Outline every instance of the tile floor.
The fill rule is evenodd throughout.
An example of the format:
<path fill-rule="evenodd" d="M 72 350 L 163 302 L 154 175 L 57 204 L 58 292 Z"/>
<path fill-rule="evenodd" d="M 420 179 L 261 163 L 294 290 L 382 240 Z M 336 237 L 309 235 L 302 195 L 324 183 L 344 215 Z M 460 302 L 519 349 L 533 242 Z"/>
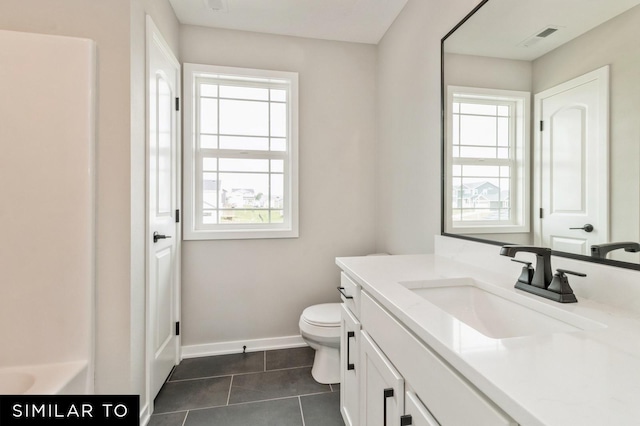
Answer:
<path fill-rule="evenodd" d="M 344 426 L 339 409 L 340 385 L 321 385 L 314 381 L 311 374 L 314 352 L 310 347 L 185 359 L 174 370 L 155 400 L 155 411 L 148 426 L 199 426 L 204 425 L 227 426 Z"/>

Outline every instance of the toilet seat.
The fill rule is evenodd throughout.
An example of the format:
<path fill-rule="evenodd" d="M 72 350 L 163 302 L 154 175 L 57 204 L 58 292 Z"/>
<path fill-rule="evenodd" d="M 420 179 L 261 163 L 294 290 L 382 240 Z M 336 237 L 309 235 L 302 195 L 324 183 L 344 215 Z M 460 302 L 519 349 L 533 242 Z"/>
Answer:
<path fill-rule="evenodd" d="M 340 304 L 336 303 L 328 303 L 324 304 L 321 304 L 308 307 L 303 311 L 301 318 L 308 324 L 319 327 L 340 327 L 341 313 L 340 308 Z"/>

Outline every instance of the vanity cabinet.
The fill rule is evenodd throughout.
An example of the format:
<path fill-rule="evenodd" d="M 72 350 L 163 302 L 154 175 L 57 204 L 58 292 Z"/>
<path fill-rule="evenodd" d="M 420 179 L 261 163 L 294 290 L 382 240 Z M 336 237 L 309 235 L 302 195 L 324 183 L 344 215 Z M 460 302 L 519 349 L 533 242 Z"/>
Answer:
<path fill-rule="evenodd" d="M 387 310 L 372 296 L 358 286 L 343 272 L 341 281 L 357 287 L 351 292 L 359 298 L 349 299 L 351 307 L 344 303 L 342 315 L 342 361 L 341 410 L 346 425 L 379 426 L 398 426 L 415 425 L 419 426 L 452 425 L 497 426 L 517 425 L 515 421 L 476 388 Z M 359 350 L 359 357 L 354 353 Z M 354 401 L 359 401 L 357 408 Z"/>

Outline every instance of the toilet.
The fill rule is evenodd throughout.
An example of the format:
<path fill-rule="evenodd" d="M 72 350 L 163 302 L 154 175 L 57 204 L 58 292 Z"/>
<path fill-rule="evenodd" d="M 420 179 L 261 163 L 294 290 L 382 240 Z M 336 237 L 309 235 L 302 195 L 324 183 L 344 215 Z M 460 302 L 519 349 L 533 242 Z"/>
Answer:
<path fill-rule="evenodd" d="M 310 306 L 306 308 L 301 314 L 299 324 L 301 335 L 307 344 L 316 351 L 312 371 L 312 375 L 315 380 L 322 384 L 332 384 L 340 382 L 340 332 L 341 312 L 340 303 L 327 303 Z"/>

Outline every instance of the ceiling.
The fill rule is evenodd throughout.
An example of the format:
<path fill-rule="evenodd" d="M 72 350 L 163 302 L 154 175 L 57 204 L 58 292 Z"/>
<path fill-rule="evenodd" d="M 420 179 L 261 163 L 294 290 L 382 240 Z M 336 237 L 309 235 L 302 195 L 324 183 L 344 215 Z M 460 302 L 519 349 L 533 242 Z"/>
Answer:
<path fill-rule="evenodd" d="M 453 53 L 525 60 L 532 60 L 639 4 L 640 0 L 539 0 L 531 1 L 491 0 L 445 41 L 445 51 Z M 554 34 L 529 47 L 524 47 L 524 42 L 548 27 L 559 28 Z"/>
<path fill-rule="evenodd" d="M 172 6 L 180 23 L 192 25 L 303 37 L 331 40 L 377 44 L 405 5 L 407 0 L 170 0 Z M 214 10 L 206 6 L 208 1 L 216 4 L 222 10 Z"/>

